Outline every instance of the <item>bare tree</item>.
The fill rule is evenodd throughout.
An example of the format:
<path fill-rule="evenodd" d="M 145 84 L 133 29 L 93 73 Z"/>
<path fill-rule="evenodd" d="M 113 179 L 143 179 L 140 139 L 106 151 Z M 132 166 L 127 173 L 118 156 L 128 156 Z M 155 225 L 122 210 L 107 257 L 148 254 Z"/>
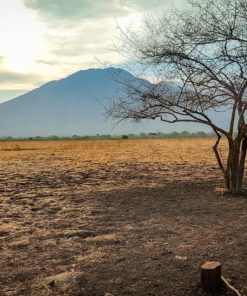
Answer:
<path fill-rule="evenodd" d="M 119 50 L 133 60 L 137 61 L 142 68 L 154 70 L 157 79 L 157 83 L 148 83 L 141 80 L 137 83 L 128 83 L 128 96 L 120 98 L 111 106 L 110 111 L 111 116 L 121 119 L 132 119 L 137 120 L 158 118 L 165 123 L 188 122 L 201 124 L 211 127 L 217 136 L 217 140 L 213 148 L 219 167 L 223 174 L 226 189 L 232 192 L 241 192 L 247 146 L 247 126 L 245 120 L 245 114 L 247 107 L 246 89 L 247 85 L 247 0 L 188 0 L 190 9 L 183 11 L 173 9 L 169 15 L 164 15 L 156 20 L 145 20 L 142 29 L 137 32 L 129 31 L 123 32 L 124 42 Z M 218 147 L 222 136 L 228 140 L 228 156 L 225 164 L 219 152 Z M 218 112 L 227 112 L 229 116 L 229 126 L 225 129 L 215 120 Z"/>

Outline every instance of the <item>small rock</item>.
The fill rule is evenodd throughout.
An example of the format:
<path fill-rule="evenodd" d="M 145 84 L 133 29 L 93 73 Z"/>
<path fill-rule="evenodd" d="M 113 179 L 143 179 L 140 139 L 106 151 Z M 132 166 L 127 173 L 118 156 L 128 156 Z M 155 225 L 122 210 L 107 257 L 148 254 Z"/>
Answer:
<path fill-rule="evenodd" d="M 187 257 L 186 256 L 182 256 L 176 255 L 175 258 L 179 260 L 187 260 Z"/>

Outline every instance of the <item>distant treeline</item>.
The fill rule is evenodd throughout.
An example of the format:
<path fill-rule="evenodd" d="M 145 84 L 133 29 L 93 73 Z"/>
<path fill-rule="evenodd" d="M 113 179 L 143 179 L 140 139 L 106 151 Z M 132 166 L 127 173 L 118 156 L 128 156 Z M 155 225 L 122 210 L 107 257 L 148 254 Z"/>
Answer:
<path fill-rule="evenodd" d="M 102 140 L 113 139 L 111 140 L 118 139 L 165 139 L 188 138 L 204 138 L 212 136 L 212 134 L 201 131 L 197 132 L 191 132 L 184 130 L 186 131 L 178 132 L 165 133 L 159 132 L 155 133 L 153 132 L 147 133 L 133 134 L 135 133 L 120 135 L 113 135 L 107 134 L 99 135 L 101 134 L 93 135 L 88 135 L 82 136 L 78 135 L 74 135 L 70 137 L 61 137 L 54 135 L 53 135 L 46 137 L 34 136 L 36 137 L 19 138 L 11 137 L 9 136 L 0 138 L 0 140 L 35 140 Z"/>

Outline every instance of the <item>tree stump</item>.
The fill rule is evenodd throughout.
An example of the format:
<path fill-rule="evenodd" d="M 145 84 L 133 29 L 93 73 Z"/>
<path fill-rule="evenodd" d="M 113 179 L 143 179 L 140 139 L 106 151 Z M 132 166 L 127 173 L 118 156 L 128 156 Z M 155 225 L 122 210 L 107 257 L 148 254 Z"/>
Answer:
<path fill-rule="evenodd" d="M 221 275 L 221 263 L 212 261 L 213 262 L 208 262 L 204 263 L 201 267 L 201 286 L 204 291 L 209 292 L 216 290 L 219 288 L 222 282 Z"/>

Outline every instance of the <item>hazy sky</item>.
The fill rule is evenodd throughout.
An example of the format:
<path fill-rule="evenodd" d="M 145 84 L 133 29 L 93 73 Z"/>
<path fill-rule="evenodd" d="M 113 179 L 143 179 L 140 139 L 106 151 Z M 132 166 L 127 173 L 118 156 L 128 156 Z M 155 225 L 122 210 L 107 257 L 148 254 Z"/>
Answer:
<path fill-rule="evenodd" d="M 0 56 L 0 102 L 15 97 L 48 81 L 61 78 L 79 70 L 106 65 L 116 65 L 122 63 L 124 58 L 112 50 L 114 44 L 118 43 L 119 31 L 116 26 L 123 28 L 139 25 L 144 15 L 154 14 L 159 11 L 168 9 L 173 1 L 167 0 L 44 0 L 0 0 L 0 35 L 1 39 Z M 174 0 L 174 5 L 181 6 L 186 0 Z"/>

